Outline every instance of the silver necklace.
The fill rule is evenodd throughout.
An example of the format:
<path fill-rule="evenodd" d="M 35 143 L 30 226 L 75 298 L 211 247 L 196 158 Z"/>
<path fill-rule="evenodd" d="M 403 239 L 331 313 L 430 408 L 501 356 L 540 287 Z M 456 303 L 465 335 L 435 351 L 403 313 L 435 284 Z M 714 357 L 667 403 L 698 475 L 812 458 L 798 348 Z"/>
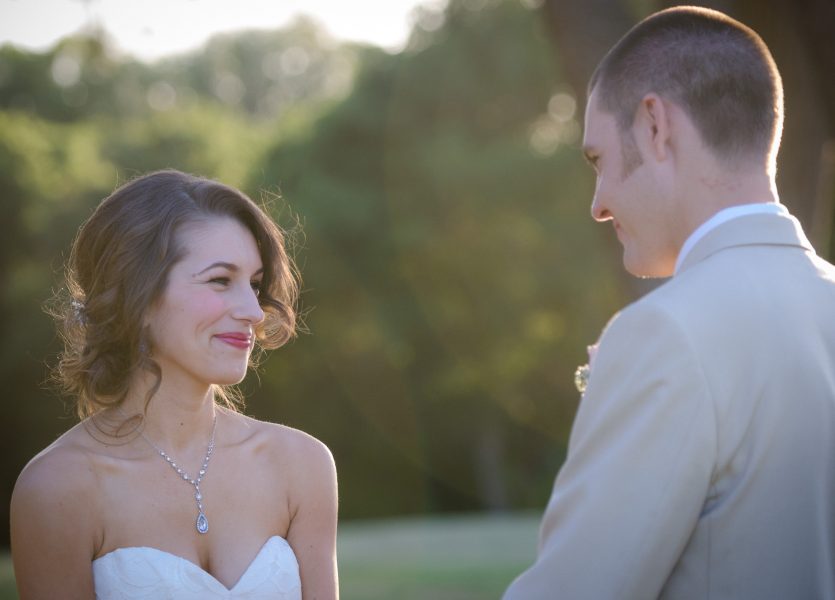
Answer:
<path fill-rule="evenodd" d="M 207 472 L 210 459 L 214 449 L 216 425 L 216 414 L 213 419 L 213 423 L 211 437 L 204 460 L 196 478 L 191 477 L 164 451 L 145 436 L 144 432 L 140 432 L 142 437 L 177 473 L 182 479 L 194 487 L 195 492 L 194 497 L 196 501 L 198 510 L 198 515 L 196 521 L 196 529 L 201 534 L 207 533 L 209 528 L 208 520 L 204 512 L 204 508 L 202 502 L 203 497 L 200 488 L 200 484 Z"/>

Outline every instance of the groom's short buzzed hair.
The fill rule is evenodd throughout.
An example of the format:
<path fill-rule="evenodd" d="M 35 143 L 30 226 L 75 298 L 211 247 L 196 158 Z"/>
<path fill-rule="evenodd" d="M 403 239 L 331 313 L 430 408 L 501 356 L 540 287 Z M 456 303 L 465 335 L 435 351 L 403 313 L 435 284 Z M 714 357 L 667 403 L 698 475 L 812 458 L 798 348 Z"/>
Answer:
<path fill-rule="evenodd" d="M 765 158 L 770 165 L 775 161 L 783 120 L 783 95 L 781 78 L 767 46 L 753 30 L 718 11 L 686 6 L 668 9 L 654 14 L 636 25 L 608 52 L 595 71 L 589 85 L 589 94 L 596 88 L 599 108 L 613 115 L 622 134 L 631 127 L 640 101 L 650 91 L 670 99 L 686 110 L 707 145 L 717 157 L 727 160 L 743 158 Z"/>

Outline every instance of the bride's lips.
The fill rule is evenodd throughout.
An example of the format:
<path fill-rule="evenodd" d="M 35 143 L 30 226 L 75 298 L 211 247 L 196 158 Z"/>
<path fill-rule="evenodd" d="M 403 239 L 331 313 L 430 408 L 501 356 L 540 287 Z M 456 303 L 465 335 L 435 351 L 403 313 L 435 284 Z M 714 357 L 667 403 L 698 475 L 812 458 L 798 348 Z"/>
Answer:
<path fill-rule="evenodd" d="M 225 343 L 238 349 L 250 349 L 252 338 L 250 335 L 233 332 L 229 332 L 216 335 L 216 338 Z"/>

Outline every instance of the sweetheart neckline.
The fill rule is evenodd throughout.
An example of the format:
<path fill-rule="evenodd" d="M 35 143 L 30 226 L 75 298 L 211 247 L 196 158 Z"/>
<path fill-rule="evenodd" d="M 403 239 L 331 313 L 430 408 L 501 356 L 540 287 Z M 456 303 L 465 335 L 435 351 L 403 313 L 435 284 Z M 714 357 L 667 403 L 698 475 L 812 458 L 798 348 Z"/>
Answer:
<path fill-rule="evenodd" d="M 91 563 L 95 563 L 120 551 L 148 551 L 170 557 L 185 564 L 189 568 L 193 568 L 208 577 L 222 587 L 226 592 L 233 592 L 244 579 L 251 570 L 254 565 L 262 555 L 265 549 L 272 541 L 277 539 L 284 543 L 292 552 L 292 548 L 287 540 L 283 537 L 279 535 L 272 535 L 262 545 L 251 561 L 244 570 L 232 587 L 228 587 L 211 573 L 192 561 L 182 556 L 163 550 L 149 546 L 129 546 L 117 548 L 94 559 Z"/>

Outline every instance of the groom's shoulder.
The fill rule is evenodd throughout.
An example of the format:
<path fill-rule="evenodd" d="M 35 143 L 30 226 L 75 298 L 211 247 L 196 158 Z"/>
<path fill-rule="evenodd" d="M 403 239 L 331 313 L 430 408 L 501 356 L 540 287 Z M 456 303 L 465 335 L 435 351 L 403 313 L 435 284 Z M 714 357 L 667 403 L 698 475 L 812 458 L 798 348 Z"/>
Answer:
<path fill-rule="evenodd" d="M 691 303 L 711 287 L 699 276 L 693 277 L 691 273 L 686 277 L 674 277 L 665 281 L 641 297 L 635 300 L 623 308 L 618 316 L 627 316 L 649 313 L 664 313 L 674 318 L 677 313 Z"/>
<path fill-rule="evenodd" d="M 748 325 L 753 330 L 779 315 L 801 310 L 796 301 L 801 289 L 808 299 L 830 297 L 835 287 L 835 267 L 814 254 L 796 255 L 789 260 L 764 261 L 757 252 L 737 251 L 718 254 L 692 266 L 671 278 L 622 310 L 616 318 L 626 317 L 630 320 L 650 314 L 660 323 L 674 323 L 685 330 L 699 330 L 706 332 L 719 329 L 737 329 Z"/>
<path fill-rule="evenodd" d="M 671 278 L 622 309 L 612 320 L 611 325 L 616 321 L 654 323 L 659 326 L 668 325 L 675 325 L 685 330 L 697 323 L 716 323 L 718 318 L 744 309 L 751 291 L 734 275 L 733 270 L 721 265 L 712 266 L 698 265 L 686 272 Z"/>
<path fill-rule="evenodd" d="M 765 281 L 774 283 L 774 274 L 769 265 L 762 260 L 752 260 L 740 253 L 727 252 L 720 255 L 713 256 L 675 275 L 634 303 L 639 306 L 644 304 L 663 306 L 672 311 L 712 310 L 733 307 L 743 304 L 751 297 L 763 292 L 762 286 L 752 284 Z"/>

